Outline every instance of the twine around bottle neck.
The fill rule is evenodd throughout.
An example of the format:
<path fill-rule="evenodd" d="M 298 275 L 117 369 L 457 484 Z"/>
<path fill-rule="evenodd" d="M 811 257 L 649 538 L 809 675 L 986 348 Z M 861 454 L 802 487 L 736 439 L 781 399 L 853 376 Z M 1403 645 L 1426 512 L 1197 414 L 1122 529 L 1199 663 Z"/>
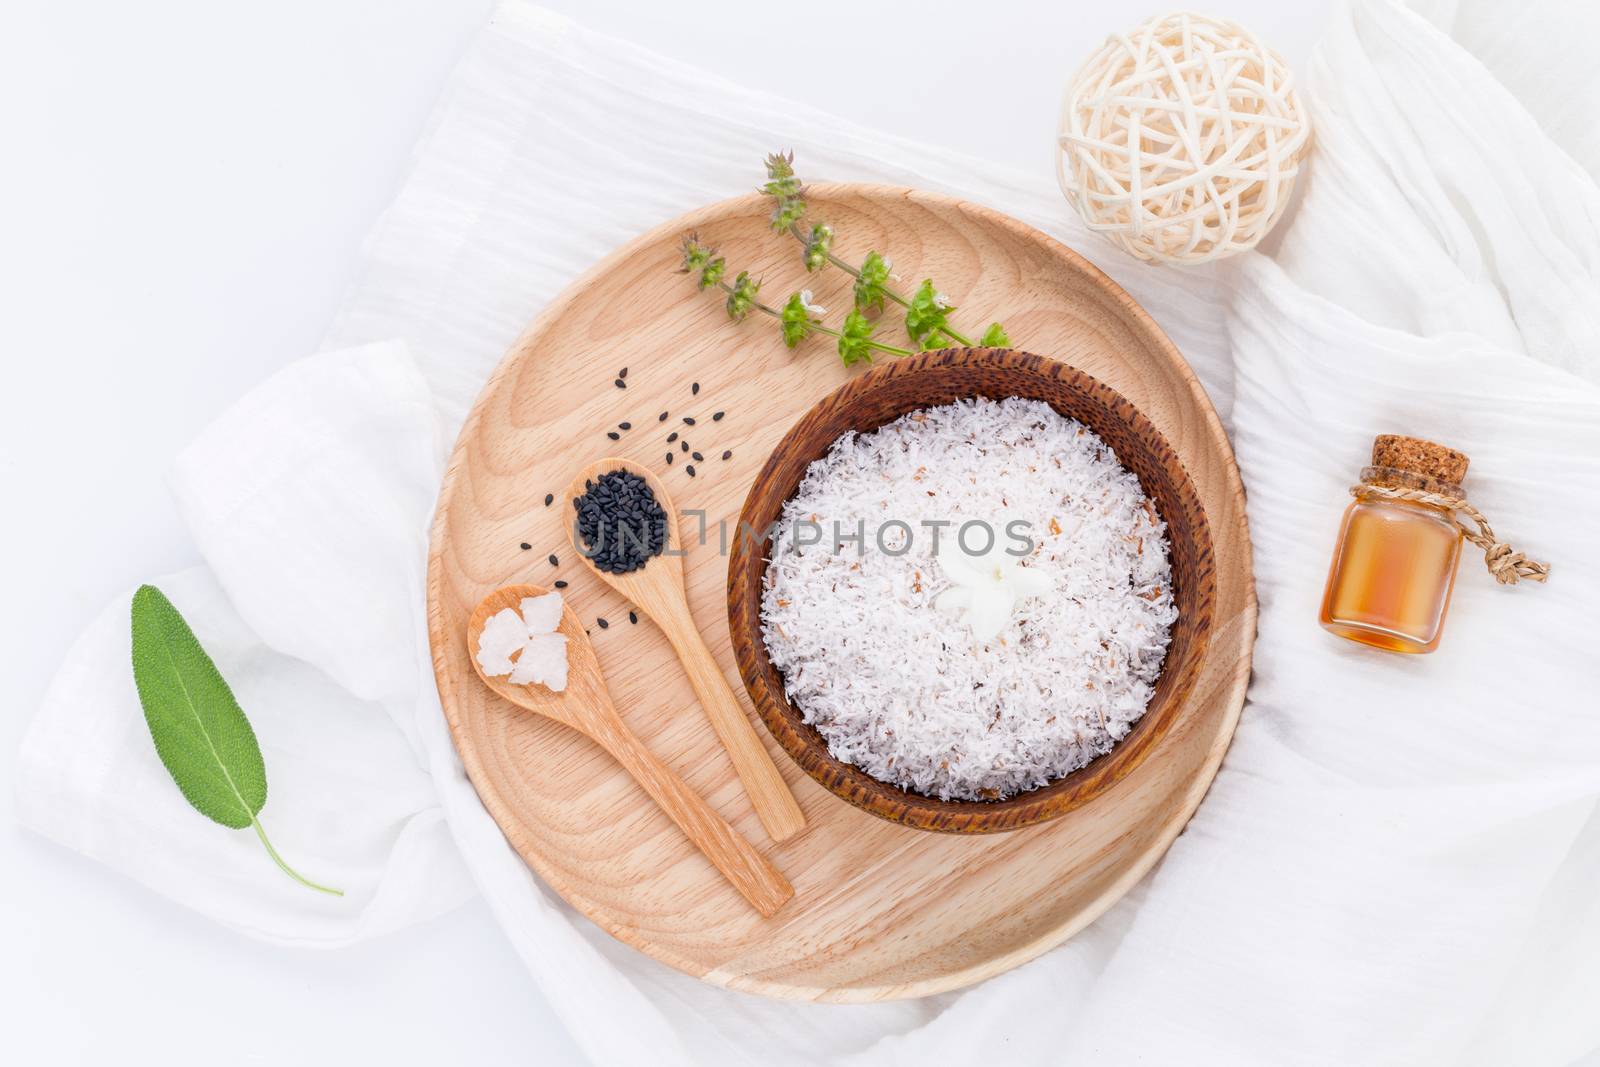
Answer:
<path fill-rule="evenodd" d="M 1353 497 L 1407 501 L 1428 505 L 1451 513 L 1451 520 L 1466 539 L 1484 552 L 1487 569 L 1501 585 L 1510 585 L 1524 579 L 1543 583 L 1551 570 L 1547 563 L 1535 561 L 1496 538 L 1493 528 L 1482 514 L 1468 502 L 1457 486 L 1412 475 L 1404 479 L 1391 476 L 1406 473 L 1370 467 L 1363 471 L 1363 482 L 1350 487 Z M 1471 519 L 1477 529 L 1469 528 L 1458 518 L 1462 513 Z M 1373 477 L 1382 471 L 1383 476 Z"/>

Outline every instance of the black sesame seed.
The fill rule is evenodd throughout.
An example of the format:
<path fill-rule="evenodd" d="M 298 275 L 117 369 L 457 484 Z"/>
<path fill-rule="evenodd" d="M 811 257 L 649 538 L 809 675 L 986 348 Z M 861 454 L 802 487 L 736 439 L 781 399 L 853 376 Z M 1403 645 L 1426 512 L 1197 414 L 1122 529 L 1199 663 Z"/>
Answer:
<path fill-rule="evenodd" d="M 694 477 L 696 473 L 694 467 L 691 463 L 690 465 L 686 465 L 686 471 L 690 477 Z"/>
<path fill-rule="evenodd" d="M 721 457 L 722 461 L 726 461 L 731 458 L 732 454 L 731 449 L 723 453 Z"/>
<path fill-rule="evenodd" d="M 700 386 L 698 382 L 694 382 L 691 389 L 692 395 L 697 395 L 700 390 Z"/>
<path fill-rule="evenodd" d="M 693 426 L 697 423 L 693 417 L 683 417 L 683 421 L 686 425 Z"/>
<path fill-rule="evenodd" d="M 530 550 L 532 545 L 523 541 L 520 546 L 522 550 Z"/>
<path fill-rule="evenodd" d="M 548 557 L 548 561 L 551 566 L 559 566 L 559 560 L 556 554 L 550 554 Z"/>
<path fill-rule="evenodd" d="M 556 589 L 563 589 L 568 587 L 568 582 L 564 580 L 556 580 L 553 584 Z"/>
<path fill-rule="evenodd" d="M 615 441 L 620 439 L 620 434 L 615 431 L 609 431 L 606 436 L 611 440 Z"/>
<path fill-rule="evenodd" d="M 597 617 L 596 621 L 598 626 L 603 629 L 607 629 L 609 627 L 609 623 L 607 619 L 603 617 Z"/>
<path fill-rule="evenodd" d="M 669 435 L 667 439 L 667 443 L 674 443 L 678 438 L 679 434 L 676 430 Z"/>
<path fill-rule="evenodd" d="M 629 620 L 631 624 L 638 624 L 638 617 L 637 612 L 629 610 Z"/>
<path fill-rule="evenodd" d="M 618 373 L 618 377 L 622 379 L 626 378 L 628 373 L 628 369 L 625 365 Z"/>
<path fill-rule="evenodd" d="M 725 412 L 723 411 L 716 411 L 712 417 L 713 421 L 719 421 L 723 419 Z"/>
<path fill-rule="evenodd" d="M 698 451 L 692 452 L 692 457 L 697 461 L 704 461 L 704 456 Z"/>
<path fill-rule="evenodd" d="M 665 454 L 665 462 L 670 466 L 673 462 L 674 458 L 674 454 L 670 451 Z"/>
<path fill-rule="evenodd" d="M 553 494 L 547 494 L 544 498 L 544 506 L 548 507 L 552 504 L 554 498 Z"/>
<path fill-rule="evenodd" d="M 618 424 L 618 428 L 624 431 L 631 430 L 631 423 L 627 421 L 624 421 Z"/>
<path fill-rule="evenodd" d="M 690 451 L 689 443 L 687 441 L 683 441 L 680 445 L 682 451 L 686 453 Z"/>
<path fill-rule="evenodd" d="M 613 382 L 615 386 L 620 389 L 626 389 L 626 382 L 620 377 Z"/>
<path fill-rule="evenodd" d="M 665 421 L 669 416 L 669 411 L 663 411 L 658 417 L 658 421 Z"/>

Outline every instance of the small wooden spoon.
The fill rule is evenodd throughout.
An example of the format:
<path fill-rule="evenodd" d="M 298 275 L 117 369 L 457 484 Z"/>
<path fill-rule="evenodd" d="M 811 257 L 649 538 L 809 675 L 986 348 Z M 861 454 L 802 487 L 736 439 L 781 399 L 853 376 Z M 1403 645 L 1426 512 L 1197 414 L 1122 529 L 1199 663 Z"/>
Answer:
<path fill-rule="evenodd" d="M 568 685 L 560 694 L 540 685 L 515 685 L 507 677 L 485 676 L 476 655 L 484 625 L 489 618 L 506 607 L 519 608 L 522 598 L 543 595 L 547 590 L 530 584 L 503 587 L 482 600 L 470 617 L 467 630 L 468 653 L 479 676 L 490 689 L 505 700 L 570 727 L 594 740 L 620 763 L 715 866 L 763 917 L 771 917 L 795 892 L 784 876 L 628 729 L 614 708 L 599 668 L 595 651 L 573 609 L 565 604 L 559 630 L 567 639 Z"/>
<path fill-rule="evenodd" d="M 689 610 L 684 585 L 683 552 L 674 505 L 664 486 L 648 469 L 624 459 L 608 458 L 593 463 L 578 474 L 566 490 L 565 514 L 570 541 L 591 571 L 643 610 L 665 634 L 681 661 L 692 686 L 766 830 L 774 841 L 781 842 L 804 830 L 806 818 L 699 633 Z M 587 483 L 613 470 L 626 470 L 644 479 L 667 516 L 667 547 L 638 570 L 619 575 L 595 569 L 577 530 L 574 500 L 585 493 Z"/>

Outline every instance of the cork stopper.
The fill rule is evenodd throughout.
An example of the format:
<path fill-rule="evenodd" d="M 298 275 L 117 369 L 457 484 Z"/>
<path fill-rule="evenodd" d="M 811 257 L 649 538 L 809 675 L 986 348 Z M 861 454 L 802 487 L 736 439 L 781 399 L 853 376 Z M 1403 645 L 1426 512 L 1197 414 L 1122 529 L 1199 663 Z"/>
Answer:
<path fill-rule="evenodd" d="M 1461 452 L 1427 440 L 1408 436 L 1386 434 L 1375 437 L 1372 455 L 1372 466 L 1407 472 L 1432 480 L 1458 486 L 1463 482 L 1469 465 L 1469 458 Z"/>

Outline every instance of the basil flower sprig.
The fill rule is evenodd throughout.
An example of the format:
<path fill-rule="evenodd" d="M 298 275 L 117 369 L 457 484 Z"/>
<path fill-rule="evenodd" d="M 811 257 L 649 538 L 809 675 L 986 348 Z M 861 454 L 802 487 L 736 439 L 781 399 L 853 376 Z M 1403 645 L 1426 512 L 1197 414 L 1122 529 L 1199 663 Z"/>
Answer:
<path fill-rule="evenodd" d="M 799 225 L 807 209 L 803 186 L 793 170 L 793 152 L 770 154 L 765 161 L 768 180 L 759 190 L 776 202 L 770 223 L 776 233 L 788 232 L 804 246 L 803 261 L 808 272 L 815 272 L 830 264 L 855 278 L 853 292 L 856 312 L 881 311 L 889 301 L 905 309 L 907 334 L 920 350 L 933 347 L 942 341 L 971 347 L 975 342 L 949 324 L 949 313 L 957 309 L 935 290 L 931 279 L 925 279 L 909 300 L 890 287 L 890 262 L 873 249 L 858 268 L 832 254 L 833 228 L 825 223 L 814 223 L 807 232 Z M 999 322 L 991 323 L 977 344 L 992 347 L 1007 347 L 1012 342 Z"/>
<path fill-rule="evenodd" d="M 732 321 L 743 321 L 753 310 L 778 320 L 783 341 L 791 350 L 813 333 L 834 338 L 840 358 L 846 366 L 871 361 L 873 353 L 879 351 L 901 356 L 913 355 L 913 351 L 873 339 L 876 325 L 857 309 L 852 309 L 845 317 L 841 329 L 835 330 L 823 324 L 825 309 L 815 304 L 809 289 L 793 292 L 781 308 L 772 307 L 759 299 L 760 282 L 752 278 L 747 270 L 739 272 L 731 284 L 724 279 L 726 264 L 724 258 L 691 234 L 683 239 L 683 264 L 679 273 L 698 273 L 697 284 L 701 290 L 716 288 L 726 293 L 725 308 Z"/>

